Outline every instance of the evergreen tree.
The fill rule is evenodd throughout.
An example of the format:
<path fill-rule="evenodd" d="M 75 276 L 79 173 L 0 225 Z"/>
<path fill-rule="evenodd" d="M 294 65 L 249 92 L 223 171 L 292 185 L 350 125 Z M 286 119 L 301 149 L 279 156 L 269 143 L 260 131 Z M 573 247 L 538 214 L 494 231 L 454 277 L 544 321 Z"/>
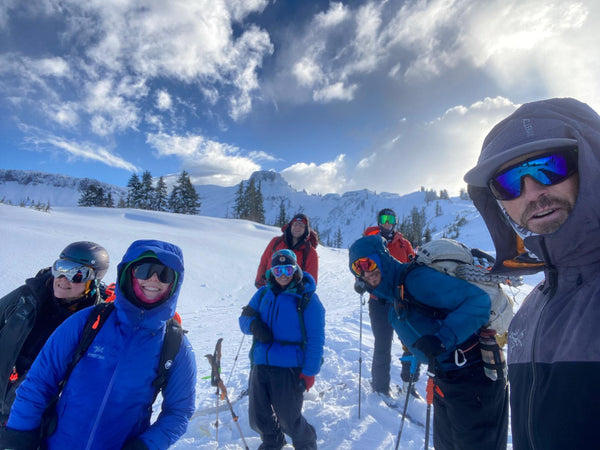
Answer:
<path fill-rule="evenodd" d="M 248 187 L 248 191 L 246 194 L 248 201 L 250 211 L 248 219 L 258 223 L 265 223 L 265 218 L 264 201 L 261 190 L 261 183 L 256 187 L 253 179 L 251 179 Z"/>
<path fill-rule="evenodd" d="M 183 170 L 172 190 L 169 199 L 169 207 L 172 212 L 177 213 L 194 215 L 199 214 L 199 209 L 201 205 L 198 194 L 192 184 L 189 176 L 187 172 Z"/>
<path fill-rule="evenodd" d="M 419 210 L 416 206 L 412 208 L 410 216 L 403 218 L 402 222 L 400 223 L 399 230 L 415 247 L 419 246 L 423 243 L 424 231 L 426 224 L 425 211 L 424 207 Z"/>
<path fill-rule="evenodd" d="M 440 201 L 436 201 L 435 214 L 436 217 L 438 217 L 442 215 L 442 208 L 439 202 Z"/>
<path fill-rule="evenodd" d="M 153 209 L 154 197 L 154 192 L 152 176 L 150 172 L 147 170 L 143 172 L 139 193 L 139 208 L 147 210 Z"/>
<path fill-rule="evenodd" d="M 130 178 L 127 184 L 128 191 L 127 198 L 127 206 L 130 208 L 140 208 L 141 202 L 141 190 L 142 186 L 138 175 L 134 173 Z"/>
<path fill-rule="evenodd" d="M 105 207 L 112 208 L 114 208 L 114 201 L 112 197 L 112 193 L 109 191 L 105 199 L 104 204 L 105 202 Z"/>
<path fill-rule="evenodd" d="M 200 211 L 201 203 L 197 192 L 194 187 L 188 174 L 184 170 L 185 176 L 182 177 L 183 179 L 182 191 L 184 199 L 185 209 L 186 210 L 185 214 L 198 215 Z"/>
<path fill-rule="evenodd" d="M 335 235 L 334 240 L 333 246 L 336 248 L 342 248 L 343 243 L 343 239 L 341 231 L 341 230 L 338 226 L 338 228 Z"/>
<path fill-rule="evenodd" d="M 158 180 L 154 191 L 155 193 L 154 198 L 153 209 L 159 211 L 166 211 L 168 206 L 168 192 L 166 184 L 162 175 Z"/>
<path fill-rule="evenodd" d="M 465 188 L 461 188 L 460 191 L 459 196 L 461 200 L 470 200 L 470 197 L 467 190 Z"/>
<path fill-rule="evenodd" d="M 78 205 L 86 207 L 100 207 L 105 205 L 104 192 L 102 188 L 93 184 L 89 184 L 83 191 L 80 198 L 78 200 Z"/>
<path fill-rule="evenodd" d="M 235 202 L 234 209 L 234 217 L 240 219 L 244 219 L 248 216 L 249 212 L 248 205 L 246 201 L 245 194 L 244 182 L 241 181 L 236 192 Z"/>
<path fill-rule="evenodd" d="M 449 198 L 450 198 L 447 190 L 446 189 L 442 189 L 441 191 L 440 189 L 440 193 L 439 197 L 440 199 L 449 200 Z"/>
<path fill-rule="evenodd" d="M 119 208 L 126 208 L 127 206 L 125 199 L 124 200 L 123 196 L 120 196 L 117 206 Z"/>
<path fill-rule="evenodd" d="M 281 199 L 280 204 L 279 213 L 277 217 L 275 222 L 275 226 L 277 226 L 281 227 L 288 223 L 289 221 L 287 217 L 287 211 L 286 211 L 284 199 Z"/>

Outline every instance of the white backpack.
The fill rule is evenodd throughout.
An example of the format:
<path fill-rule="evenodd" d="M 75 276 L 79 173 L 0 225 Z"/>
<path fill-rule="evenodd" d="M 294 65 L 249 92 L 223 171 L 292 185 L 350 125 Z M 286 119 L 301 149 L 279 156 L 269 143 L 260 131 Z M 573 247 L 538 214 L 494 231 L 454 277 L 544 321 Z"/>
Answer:
<path fill-rule="evenodd" d="M 478 249 L 471 248 L 461 243 L 451 239 L 442 238 L 428 242 L 418 249 L 415 259 L 417 263 L 429 266 L 440 272 L 462 279 L 476 285 L 487 293 L 491 300 L 491 309 L 490 318 L 486 327 L 495 330 L 499 339 L 507 333 L 509 325 L 514 315 L 512 299 L 506 293 L 500 284 L 517 286 L 523 283 L 521 277 L 509 277 L 490 274 L 489 270 L 495 261 L 492 256 Z"/>

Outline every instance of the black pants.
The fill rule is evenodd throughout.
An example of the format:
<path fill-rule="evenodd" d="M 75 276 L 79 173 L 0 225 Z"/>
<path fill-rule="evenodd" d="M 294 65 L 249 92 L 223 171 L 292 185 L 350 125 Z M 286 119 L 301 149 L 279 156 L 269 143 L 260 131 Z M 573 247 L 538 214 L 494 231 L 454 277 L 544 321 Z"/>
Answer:
<path fill-rule="evenodd" d="M 378 300 L 371 298 L 368 303 L 371 327 L 374 337 L 374 349 L 371 368 L 372 384 L 373 389 L 377 392 L 388 393 L 390 388 L 390 377 L 391 353 L 393 334 L 393 329 L 388 320 L 388 315 L 391 305 L 388 303 L 381 304 Z"/>
<path fill-rule="evenodd" d="M 434 396 L 434 404 L 433 441 L 436 450 L 505 450 L 507 446 L 508 424 L 508 388 L 505 380 L 493 381 L 486 377 L 481 362 L 463 369 L 459 369 L 436 376 L 435 382 L 445 397 L 436 392 Z"/>
<path fill-rule="evenodd" d="M 259 433 L 263 442 L 262 449 L 280 449 L 284 442 L 284 433 L 291 437 L 295 449 L 316 450 L 316 431 L 301 414 L 304 390 L 299 387 L 300 368 L 286 368 L 262 365 L 256 365 L 251 369 L 249 389 L 249 420 L 251 428 Z"/>

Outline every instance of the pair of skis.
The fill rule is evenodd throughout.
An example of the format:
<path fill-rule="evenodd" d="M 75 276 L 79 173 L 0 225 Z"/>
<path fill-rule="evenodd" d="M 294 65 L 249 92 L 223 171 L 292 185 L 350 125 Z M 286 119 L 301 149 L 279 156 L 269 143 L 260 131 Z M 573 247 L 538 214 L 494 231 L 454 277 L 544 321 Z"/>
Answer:
<path fill-rule="evenodd" d="M 234 422 L 235 423 L 246 450 L 250 450 L 247 444 L 238 421 L 239 417 L 235 413 L 231 402 L 228 396 L 226 387 L 220 376 L 221 346 L 223 338 L 219 338 L 216 344 L 213 354 L 209 354 L 205 355 L 211 366 L 211 385 L 216 387 L 217 404 L 216 407 L 216 440 L 218 444 L 219 410 L 219 401 L 224 400 L 226 401 Z"/>

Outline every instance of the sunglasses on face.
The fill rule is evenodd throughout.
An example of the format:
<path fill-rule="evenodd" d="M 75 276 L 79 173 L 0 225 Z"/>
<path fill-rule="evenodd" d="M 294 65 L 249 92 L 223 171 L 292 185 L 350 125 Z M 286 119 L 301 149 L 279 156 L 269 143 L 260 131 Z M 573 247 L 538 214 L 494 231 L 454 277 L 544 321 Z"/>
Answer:
<path fill-rule="evenodd" d="M 292 221 L 292 225 L 295 224 L 301 224 L 305 226 L 306 224 L 306 220 L 302 218 L 297 218 Z"/>
<path fill-rule="evenodd" d="M 380 224 L 384 224 L 388 223 L 394 225 L 396 222 L 396 217 L 393 215 L 381 215 L 379 218 L 379 222 Z"/>
<path fill-rule="evenodd" d="M 57 259 L 52 266 L 52 275 L 56 278 L 64 277 L 69 281 L 73 283 L 82 283 L 96 278 L 93 268 L 69 260 L 61 259 Z"/>
<path fill-rule="evenodd" d="M 499 200 L 510 200 L 518 198 L 522 193 L 522 181 L 524 176 L 529 176 L 542 185 L 549 186 L 560 183 L 577 172 L 578 167 L 577 158 L 578 153 L 577 148 L 571 148 L 549 154 L 536 156 L 507 168 L 500 171 L 487 183 L 494 197 Z"/>
<path fill-rule="evenodd" d="M 142 263 L 142 264 L 135 266 L 133 270 L 133 276 L 138 279 L 142 280 L 146 280 L 152 277 L 152 275 L 156 273 L 158 280 L 162 283 L 171 284 L 175 279 L 176 272 L 169 267 L 159 263 Z"/>
<path fill-rule="evenodd" d="M 275 277 L 279 277 L 283 275 L 290 277 L 295 271 L 296 267 L 293 265 L 281 265 L 279 266 L 275 266 L 271 268 L 271 271 Z"/>
<path fill-rule="evenodd" d="M 372 272 L 378 268 L 377 264 L 369 258 L 364 257 L 358 259 L 353 262 L 351 266 L 352 270 L 357 276 L 362 277 L 365 272 Z"/>

